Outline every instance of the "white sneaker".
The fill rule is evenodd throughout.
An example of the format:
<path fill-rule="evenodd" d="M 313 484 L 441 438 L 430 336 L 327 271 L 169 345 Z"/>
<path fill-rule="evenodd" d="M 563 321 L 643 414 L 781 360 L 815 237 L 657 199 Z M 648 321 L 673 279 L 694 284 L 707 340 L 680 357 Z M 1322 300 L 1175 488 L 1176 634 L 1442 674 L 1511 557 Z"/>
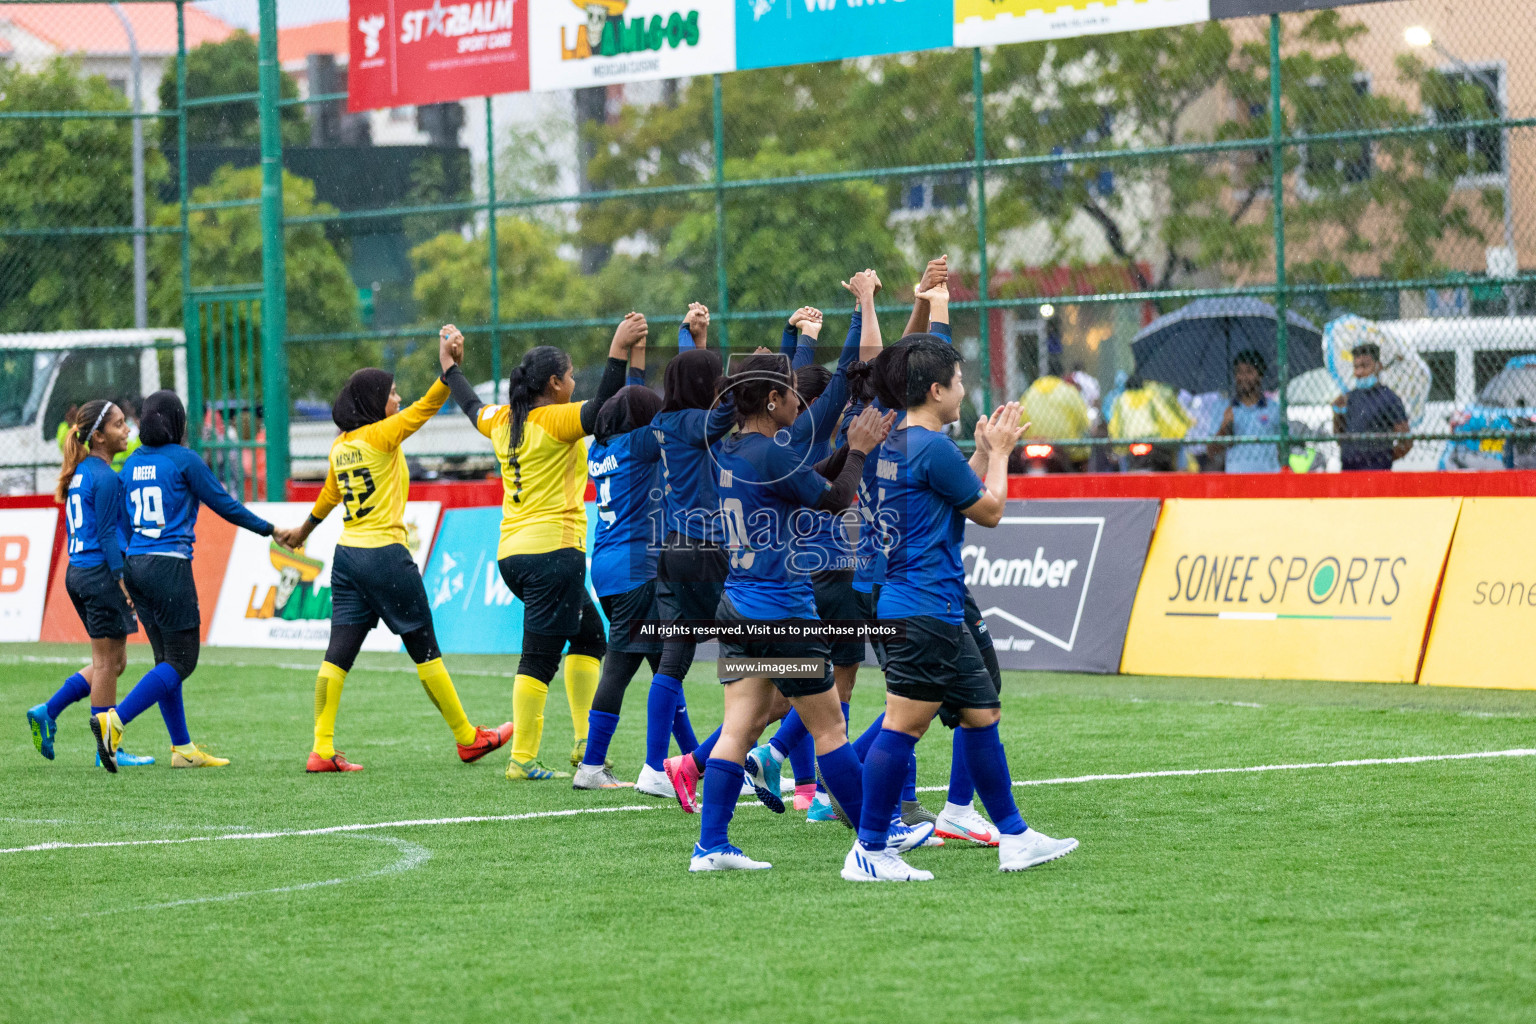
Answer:
<path fill-rule="evenodd" d="M 625 788 L 633 787 L 632 783 L 619 781 L 609 769 L 602 765 L 588 765 L 584 763 L 578 767 L 571 786 L 576 790 L 599 790 Z"/>
<path fill-rule="evenodd" d="M 676 792 L 674 786 L 664 771 L 658 771 L 652 768 L 647 764 L 643 764 L 634 787 L 637 793 L 668 799 L 676 799 Z"/>
<path fill-rule="evenodd" d="M 891 881 L 929 881 L 934 877 L 931 872 L 911 867 L 890 847 L 877 851 L 868 850 L 857 840 L 846 857 L 840 876 L 845 880 L 870 882 Z"/>
<path fill-rule="evenodd" d="M 763 870 L 770 869 L 772 865 L 767 862 L 753 860 L 745 855 L 740 849 L 728 844 L 709 851 L 704 850 L 696 843 L 689 867 L 690 872 L 724 871 L 731 870 Z"/>
<path fill-rule="evenodd" d="M 997 847 L 1002 835 L 994 826 L 976 811 L 973 804 L 959 805 L 947 802 L 939 815 L 935 827 L 935 834 L 942 838 L 969 841 L 978 845 Z"/>
<path fill-rule="evenodd" d="M 1076 838 L 1055 839 L 1044 835 L 1030 828 L 1026 828 L 1025 832 L 1017 835 L 1001 835 L 999 850 L 999 870 L 1004 871 L 1019 871 L 1061 858 L 1076 849 L 1079 844 Z"/>
<path fill-rule="evenodd" d="M 934 832 L 934 824 L 930 822 L 922 822 L 914 826 L 908 826 L 898 817 L 892 820 L 887 839 L 888 849 L 894 849 L 896 853 L 904 853 L 920 846 L 927 845 Z"/>

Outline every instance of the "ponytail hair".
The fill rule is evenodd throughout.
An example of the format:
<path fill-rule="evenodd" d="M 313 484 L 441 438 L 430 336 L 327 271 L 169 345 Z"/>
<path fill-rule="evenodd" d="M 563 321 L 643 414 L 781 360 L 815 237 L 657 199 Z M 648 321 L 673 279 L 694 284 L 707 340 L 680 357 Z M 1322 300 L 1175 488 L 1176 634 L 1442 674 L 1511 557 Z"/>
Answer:
<path fill-rule="evenodd" d="M 508 377 L 508 402 L 510 414 L 509 457 L 514 473 L 513 502 L 520 502 L 521 480 L 517 450 L 521 442 L 525 423 L 536 399 L 547 391 L 550 378 L 563 376 L 571 367 L 571 359 L 562 349 L 547 345 L 535 347 L 527 352 L 518 366 L 513 368 Z"/>
<path fill-rule="evenodd" d="M 80 464 L 90 455 L 90 439 L 114 406 L 112 402 L 98 399 L 86 403 L 79 408 L 64 440 L 64 460 L 55 491 L 56 502 L 63 505 L 71 481 Z"/>

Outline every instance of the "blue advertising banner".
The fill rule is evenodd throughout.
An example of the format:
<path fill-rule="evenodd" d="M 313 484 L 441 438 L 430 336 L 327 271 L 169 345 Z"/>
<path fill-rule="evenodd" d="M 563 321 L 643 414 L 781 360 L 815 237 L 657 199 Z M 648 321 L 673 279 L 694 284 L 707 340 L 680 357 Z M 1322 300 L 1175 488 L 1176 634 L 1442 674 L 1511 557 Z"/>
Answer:
<path fill-rule="evenodd" d="M 524 604 L 515 598 L 500 577 L 496 556 L 500 533 L 501 509 L 497 507 L 445 510 L 424 578 L 440 648 L 446 653 L 516 653 L 520 652 L 524 617 Z M 597 519 L 596 506 L 588 503 L 588 551 L 592 544 L 592 531 Z"/>
<path fill-rule="evenodd" d="M 920 50 L 952 45 L 955 0 L 736 0 L 736 63 L 738 69 L 770 67 Z"/>

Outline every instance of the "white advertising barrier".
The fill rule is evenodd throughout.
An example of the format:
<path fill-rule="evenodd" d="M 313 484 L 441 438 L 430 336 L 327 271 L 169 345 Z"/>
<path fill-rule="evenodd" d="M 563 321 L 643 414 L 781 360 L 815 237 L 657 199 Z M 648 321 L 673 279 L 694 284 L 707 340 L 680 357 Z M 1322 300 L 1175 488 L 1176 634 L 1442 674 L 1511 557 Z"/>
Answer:
<path fill-rule="evenodd" d="M 208 638 L 209 646 L 254 647 L 324 650 L 330 638 L 332 558 L 343 524 L 339 508 L 315 529 L 302 553 L 289 553 L 266 538 L 240 530 L 232 548 Z M 425 565 L 442 507 L 439 502 L 407 502 L 404 515 L 410 538 L 408 544 L 419 570 Z M 252 503 L 248 507 L 256 514 L 280 526 L 301 523 L 312 506 L 305 503 Z M 381 624 L 369 633 L 362 649 L 373 651 L 400 651 L 400 641 Z"/>
<path fill-rule="evenodd" d="M 609 85 L 613 83 L 678 78 L 736 70 L 735 0 L 593 0 L 584 4 L 563 0 L 534 0 L 529 6 L 528 44 L 532 86 L 537 91 Z"/>
<path fill-rule="evenodd" d="M 39 640 L 49 578 L 48 571 L 58 520 L 58 510 L 54 508 L 0 510 L 0 642 L 35 642 Z M 62 563 L 59 572 L 66 571 Z"/>

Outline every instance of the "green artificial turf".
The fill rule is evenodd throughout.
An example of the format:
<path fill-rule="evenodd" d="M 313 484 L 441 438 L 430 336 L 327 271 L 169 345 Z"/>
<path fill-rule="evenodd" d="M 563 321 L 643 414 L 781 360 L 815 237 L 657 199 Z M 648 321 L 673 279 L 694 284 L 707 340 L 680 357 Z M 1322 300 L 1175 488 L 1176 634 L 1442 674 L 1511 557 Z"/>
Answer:
<path fill-rule="evenodd" d="M 644 805 L 648 810 L 221 841 L 0 853 L 0 1021 L 456 1021 L 1108 1021 L 1519 1021 L 1536 1019 L 1536 757 L 1077 782 L 1015 789 L 1026 819 L 1043 831 L 1083 841 L 1070 858 L 1020 874 L 1000 875 L 994 851 L 953 845 L 908 855 L 938 876 L 932 884 L 852 885 L 837 876 L 851 833 L 742 804 L 732 836 L 750 855 L 774 862 L 772 872 L 690 876 L 685 868 L 699 819 L 633 792 L 574 793 L 567 783 L 507 783 L 502 754 L 465 767 L 404 656 L 364 656 L 347 681 L 337 741 L 367 771 L 347 776 L 307 776 L 315 653 L 207 650 L 185 693 L 193 738 L 235 762 L 225 770 L 169 771 L 166 734 L 154 710 L 128 729 L 126 748 L 162 756 L 162 764 L 109 776 L 95 767 L 83 707 L 65 712 L 54 763 L 35 753 L 21 713 L 53 692 L 83 648 L 1 646 L 0 847 L 189 837 L 421 819 Z M 1017 780 L 1536 748 L 1536 694 L 1352 685 L 1006 674 L 1003 733 Z M 489 725 L 510 716 L 511 659 L 448 657 L 470 718 Z M 632 779 L 642 760 L 645 682 L 635 684 L 611 752 L 618 774 Z M 688 682 L 689 705 L 701 736 L 718 722 L 720 692 L 701 665 Z M 918 747 L 921 786 L 942 786 L 948 774 L 949 734 L 938 726 Z M 543 760 L 563 763 L 571 726 L 558 680 L 548 706 Z M 855 730 L 878 713 L 878 675 L 867 671 L 853 702 Z M 136 648 L 120 693 L 147 667 Z"/>

